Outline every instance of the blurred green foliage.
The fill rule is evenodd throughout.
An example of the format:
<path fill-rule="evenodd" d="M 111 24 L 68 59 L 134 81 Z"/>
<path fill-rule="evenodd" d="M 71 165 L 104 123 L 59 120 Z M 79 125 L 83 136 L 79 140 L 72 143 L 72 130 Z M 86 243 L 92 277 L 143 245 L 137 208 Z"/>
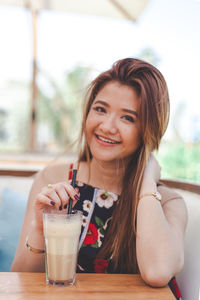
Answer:
<path fill-rule="evenodd" d="M 78 137 L 80 125 L 81 117 L 83 95 L 88 84 L 91 71 L 89 67 L 85 67 L 77 64 L 71 71 L 66 72 L 62 79 L 58 80 L 41 70 L 40 69 L 39 75 L 41 80 L 41 84 L 38 84 L 38 96 L 37 119 L 38 132 L 43 130 L 42 137 L 38 138 L 38 149 L 45 152 L 58 151 L 66 149 L 66 146 L 71 144 Z M 45 142 L 44 137 L 45 131 L 48 135 Z"/>
<path fill-rule="evenodd" d="M 176 178 L 194 181 L 200 183 L 200 143 L 189 143 L 177 142 L 179 143 L 172 142 L 168 142 L 164 141 L 161 145 L 159 151 L 155 154 L 161 166 L 162 170 L 162 178 L 169 178 L 173 179 Z"/>

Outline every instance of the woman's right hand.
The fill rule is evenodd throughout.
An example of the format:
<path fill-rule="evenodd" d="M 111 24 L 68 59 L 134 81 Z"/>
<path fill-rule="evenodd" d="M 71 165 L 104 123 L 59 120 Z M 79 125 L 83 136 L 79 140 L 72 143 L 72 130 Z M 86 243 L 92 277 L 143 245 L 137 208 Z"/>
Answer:
<path fill-rule="evenodd" d="M 35 203 L 35 213 L 36 225 L 37 229 L 41 230 L 42 232 L 43 228 L 43 213 L 44 209 L 50 207 L 56 210 L 63 210 L 61 209 L 67 210 L 69 202 L 70 197 L 73 201 L 72 206 L 74 206 L 76 202 L 80 199 L 79 191 L 78 188 L 73 188 L 71 184 L 67 182 L 61 182 L 54 184 L 50 184 L 47 186 L 42 188 L 41 192 L 36 196 Z"/>

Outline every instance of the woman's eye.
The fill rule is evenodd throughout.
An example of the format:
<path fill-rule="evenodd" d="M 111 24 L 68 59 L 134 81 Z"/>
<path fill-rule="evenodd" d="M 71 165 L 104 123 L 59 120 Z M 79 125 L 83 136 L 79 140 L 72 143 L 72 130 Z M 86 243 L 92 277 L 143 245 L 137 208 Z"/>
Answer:
<path fill-rule="evenodd" d="M 106 112 L 105 108 L 104 108 L 100 106 L 95 106 L 97 107 L 93 107 L 93 108 L 95 111 L 103 113 Z"/>
<path fill-rule="evenodd" d="M 126 115 L 122 117 L 123 119 L 129 122 L 130 122 L 134 123 L 135 121 L 135 120 L 132 116 L 128 115 Z"/>

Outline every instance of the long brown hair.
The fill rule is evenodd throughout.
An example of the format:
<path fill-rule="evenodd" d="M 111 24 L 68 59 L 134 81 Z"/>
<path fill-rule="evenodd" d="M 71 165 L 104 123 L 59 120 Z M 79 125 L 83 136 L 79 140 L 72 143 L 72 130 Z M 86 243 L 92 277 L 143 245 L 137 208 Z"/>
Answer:
<path fill-rule="evenodd" d="M 125 273 L 138 273 L 138 268 L 136 258 L 136 247 L 135 243 L 136 237 L 136 216 L 140 190 L 145 167 L 150 154 L 154 150 L 158 149 L 161 139 L 167 127 L 169 118 L 169 99 L 167 86 L 164 78 L 160 71 L 152 65 L 142 60 L 130 58 L 126 58 L 118 61 L 113 64 L 112 68 L 100 74 L 89 86 L 84 111 L 80 141 L 81 149 L 79 157 L 79 161 L 90 161 L 92 155 L 85 139 L 85 123 L 92 104 L 97 94 L 108 82 L 115 81 L 133 88 L 138 94 L 140 101 L 139 112 L 141 143 L 136 152 L 133 153 L 125 170 L 122 185 L 122 191 L 118 202 L 113 214 L 102 248 L 99 253 L 98 257 L 107 258 L 112 257 L 114 267 L 118 272 Z"/>

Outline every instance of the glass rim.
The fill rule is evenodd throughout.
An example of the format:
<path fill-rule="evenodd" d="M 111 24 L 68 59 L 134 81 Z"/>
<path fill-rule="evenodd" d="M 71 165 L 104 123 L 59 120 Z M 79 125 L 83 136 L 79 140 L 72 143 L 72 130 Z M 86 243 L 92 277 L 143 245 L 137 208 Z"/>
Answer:
<path fill-rule="evenodd" d="M 72 210 L 72 211 L 69 215 L 66 209 L 66 211 L 53 209 L 54 208 L 48 208 L 44 210 L 43 211 L 43 215 L 51 215 L 66 216 L 70 216 L 83 215 L 83 212 L 80 210 Z"/>

